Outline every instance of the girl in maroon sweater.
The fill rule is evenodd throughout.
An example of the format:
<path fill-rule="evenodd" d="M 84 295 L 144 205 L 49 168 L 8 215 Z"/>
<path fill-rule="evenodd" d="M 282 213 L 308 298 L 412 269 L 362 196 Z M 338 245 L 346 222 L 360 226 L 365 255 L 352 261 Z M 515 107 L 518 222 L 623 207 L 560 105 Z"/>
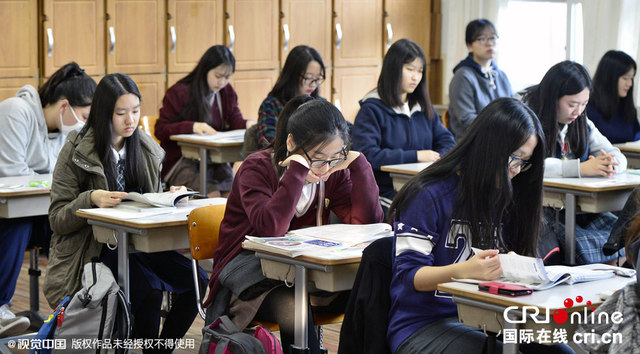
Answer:
<path fill-rule="evenodd" d="M 199 165 L 197 161 L 182 158 L 180 147 L 175 141 L 170 140 L 170 135 L 195 133 L 202 134 L 214 134 L 218 131 L 225 131 L 245 128 L 247 123 L 240 112 L 237 95 L 228 81 L 235 70 L 235 58 L 227 47 L 220 45 L 211 47 L 206 51 L 193 71 L 167 90 L 155 129 L 155 134 L 166 153 L 163 163 L 162 178 L 168 185 L 183 185 L 198 191 L 200 184 Z M 222 164 L 210 163 L 207 169 L 207 189 L 211 198 L 229 193 L 233 176 L 231 167 L 228 163 Z"/>
<path fill-rule="evenodd" d="M 323 223 L 328 223 L 329 212 L 333 211 L 344 223 L 361 224 L 382 222 L 383 214 L 377 198 L 378 190 L 372 170 L 364 155 L 355 151 L 349 151 L 349 136 L 346 122 L 338 109 L 327 101 L 314 99 L 309 96 L 298 96 L 289 101 L 278 119 L 273 147 L 250 155 L 242 164 L 234 180 L 221 226 L 219 243 L 214 256 L 215 262 L 210 284 L 211 291 L 205 305 L 209 307 L 207 314 L 207 324 L 222 314 L 228 314 L 239 328 L 244 328 L 252 319 L 275 322 L 280 325 L 282 342 L 285 349 L 293 342 L 294 289 L 286 287 L 284 283 L 266 279 L 262 276 L 258 259 L 251 252 L 242 250 L 241 244 L 245 235 L 271 236 L 278 237 L 284 235 L 288 230 L 316 225 L 318 182 L 323 179 L 325 186 L 325 196 L 322 213 Z M 312 353 L 320 351 L 314 332 L 309 331 L 309 344 Z M 240 287 L 233 286 L 233 279 L 239 279 Z M 250 301 L 253 311 L 246 306 Z"/>

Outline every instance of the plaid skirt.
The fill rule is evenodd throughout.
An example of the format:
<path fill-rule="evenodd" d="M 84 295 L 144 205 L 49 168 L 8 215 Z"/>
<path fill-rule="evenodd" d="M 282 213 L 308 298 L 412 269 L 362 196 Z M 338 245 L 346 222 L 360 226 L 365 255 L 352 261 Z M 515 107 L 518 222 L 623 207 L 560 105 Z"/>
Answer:
<path fill-rule="evenodd" d="M 617 216 L 610 212 L 602 213 L 588 213 L 576 215 L 576 231 L 575 235 L 576 241 L 576 264 L 587 264 L 607 262 L 615 259 L 624 256 L 624 248 L 618 253 L 609 256 L 605 256 L 602 249 L 609 237 L 613 226 L 617 219 Z M 548 224 L 555 235 L 561 249 L 564 249 L 565 243 L 565 210 L 558 211 L 558 217 L 556 221 L 556 209 L 545 207 L 543 212 L 544 220 Z"/>

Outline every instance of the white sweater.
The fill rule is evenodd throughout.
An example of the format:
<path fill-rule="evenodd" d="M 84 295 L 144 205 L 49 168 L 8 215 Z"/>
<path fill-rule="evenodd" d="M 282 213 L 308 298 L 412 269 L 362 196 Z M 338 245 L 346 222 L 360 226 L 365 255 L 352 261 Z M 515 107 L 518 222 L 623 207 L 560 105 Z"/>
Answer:
<path fill-rule="evenodd" d="M 17 92 L 16 96 L 0 102 L 0 177 L 51 173 L 54 168 L 58 154 L 64 142 L 64 136 L 57 133 L 48 133 L 47 127 L 39 95 L 34 87 L 26 85 Z"/>

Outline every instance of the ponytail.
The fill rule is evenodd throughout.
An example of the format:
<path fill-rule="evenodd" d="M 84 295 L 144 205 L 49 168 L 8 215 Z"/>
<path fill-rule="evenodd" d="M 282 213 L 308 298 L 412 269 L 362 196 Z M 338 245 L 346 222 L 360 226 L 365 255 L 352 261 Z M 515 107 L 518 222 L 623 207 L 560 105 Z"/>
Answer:
<path fill-rule="evenodd" d="M 96 85 L 95 81 L 85 73 L 83 69 L 75 62 L 70 62 L 59 69 L 41 86 L 38 92 L 41 100 L 42 107 L 55 103 L 64 98 L 68 100 L 71 106 L 77 106 L 81 107 L 90 105 L 92 100 Z"/>

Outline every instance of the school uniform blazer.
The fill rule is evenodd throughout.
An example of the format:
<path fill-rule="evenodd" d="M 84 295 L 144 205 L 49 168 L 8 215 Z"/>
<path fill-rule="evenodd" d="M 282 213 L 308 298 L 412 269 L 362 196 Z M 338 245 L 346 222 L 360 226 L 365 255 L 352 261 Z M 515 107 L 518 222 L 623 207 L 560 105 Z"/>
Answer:
<path fill-rule="evenodd" d="M 204 306 L 209 306 L 221 285 L 218 278 L 223 268 L 242 251 L 241 245 L 245 235 L 270 236 L 278 237 L 284 235 L 288 230 L 316 225 L 317 195 L 306 213 L 299 217 L 295 217 L 295 210 L 309 169 L 293 161 L 279 181 L 271 161 L 272 148 L 249 155 L 240 168 L 233 182 L 233 186 L 227 201 L 225 214 L 221 225 L 219 242 L 214 255 L 215 262 L 209 286 L 211 290 Z M 378 199 L 378 190 L 370 165 L 362 154 L 345 169 L 333 173 L 325 183 L 325 198 L 323 210 L 323 224 L 328 223 L 330 209 L 347 224 L 363 224 L 381 222 L 384 218 Z"/>
<path fill-rule="evenodd" d="M 424 111 L 414 108 L 410 114 L 400 113 L 396 110 L 385 105 L 379 98 L 376 89 L 365 96 L 360 103 L 361 107 L 356 117 L 352 133 L 353 149 L 364 153 L 372 166 L 381 196 L 391 199 L 395 196 L 392 180 L 389 173 L 380 171 L 380 167 L 385 165 L 417 162 L 417 150 L 433 150 L 443 155 L 453 148 L 455 141 L 452 134 L 441 123 L 437 113 L 433 110 L 434 118 L 429 120 Z"/>
<path fill-rule="evenodd" d="M 155 127 L 155 135 L 160 140 L 162 148 L 166 151 L 162 176 L 164 178 L 181 156 L 181 150 L 176 141 L 169 140 L 171 135 L 182 134 L 189 134 L 193 133 L 193 126 L 197 119 L 195 114 L 185 118 L 181 118 L 181 113 L 188 102 L 191 94 L 190 89 L 190 85 L 185 83 L 177 83 L 166 91 L 163 101 L 163 105 L 159 113 L 159 117 Z M 213 118 L 218 116 L 213 114 L 209 123 L 216 131 L 225 131 L 246 128 L 246 123 L 239 108 L 237 95 L 232 86 L 228 84 L 219 91 L 220 101 L 220 106 L 222 109 L 222 120 Z"/>
<path fill-rule="evenodd" d="M 84 136 L 74 131 L 70 133 L 67 141 L 60 152 L 53 176 L 51 191 L 51 204 L 49 210 L 49 219 L 53 233 L 50 246 L 49 259 L 44 284 L 44 293 L 50 306 L 54 309 L 65 296 L 73 294 L 81 288 L 81 278 L 84 264 L 90 262 L 92 258 L 100 256 L 102 245 L 94 240 L 91 227 L 84 218 L 76 216 L 76 210 L 84 208 L 93 208 L 90 199 L 91 192 L 98 189 L 109 190 L 103 166 L 94 147 L 94 131 L 90 127 Z M 160 176 L 161 163 L 164 153 L 158 144 L 149 136 L 138 132 L 140 139 L 145 172 L 143 179 L 143 192 L 162 192 Z"/>

